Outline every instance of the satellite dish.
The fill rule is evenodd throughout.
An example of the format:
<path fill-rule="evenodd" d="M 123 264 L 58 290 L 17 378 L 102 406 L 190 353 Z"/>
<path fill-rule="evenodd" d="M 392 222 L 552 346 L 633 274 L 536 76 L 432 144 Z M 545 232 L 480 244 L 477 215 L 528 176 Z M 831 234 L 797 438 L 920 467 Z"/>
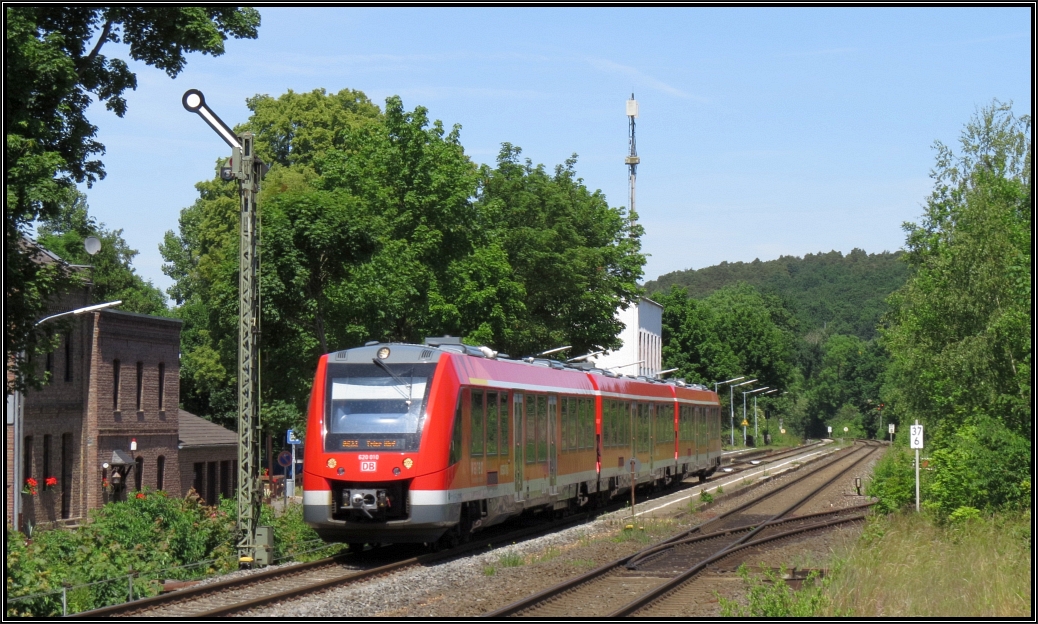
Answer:
<path fill-rule="evenodd" d="M 87 253 L 92 256 L 98 253 L 101 249 L 101 241 L 97 237 L 93 236 L 88 236 L 84 241 L 84 246 Z"/>

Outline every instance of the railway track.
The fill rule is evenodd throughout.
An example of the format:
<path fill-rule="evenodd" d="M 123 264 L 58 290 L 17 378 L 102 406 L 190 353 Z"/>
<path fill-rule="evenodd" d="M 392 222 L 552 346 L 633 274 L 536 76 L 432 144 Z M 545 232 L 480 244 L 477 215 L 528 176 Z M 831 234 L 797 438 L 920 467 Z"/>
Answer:
<path fill-rule="evenodd" d="M 483 617 L 618 617 L 666 614 L 681 610 L 689 582 L 710 565 L 760 545 L 864 518 L 866 506 L 799 516 L 790 515 L 826 490 L 841 476 L 870 457 L 880 446 L 866 443 L 857 444 L 815 470 L 636 554 L 617 560 L 492 612 L 486 613 Z"/>
<path fill-rule="evenodd" d="M 392 559 L 393 547 L 367 553 L 339 555 L 312 562 L 279 568 L 244 576 L 192 587 L 160 595 L 71 615 L 78 618 L 121 617 L 209 618 L 227 616 L 323 590 L 361 582 L 417 565 L 428 565 L 481 549 L 493 543 L 507 543 L 551 530 L 556 530 L 587 521 L 592 514 L 579 514 L 566 519 L 508 532 L 483 535 L 466 544 L 440 552 L 400 558 L 382 565 L 371 566 L 371 557 L 383 552 Z M 811 449 L 814 444 L 785 451 L 774 452 L 762 457 L 762 461 L 776 461 Z M 728 477 L 757 466 L 745 461 L 745 468 L 731 473 L 718 473 L 714 478 Z M 622 500 L 598 511 L 606 511 L 623 507 Z M 367 569 L 358 569 L 358 565 L 367 565 Z"/>

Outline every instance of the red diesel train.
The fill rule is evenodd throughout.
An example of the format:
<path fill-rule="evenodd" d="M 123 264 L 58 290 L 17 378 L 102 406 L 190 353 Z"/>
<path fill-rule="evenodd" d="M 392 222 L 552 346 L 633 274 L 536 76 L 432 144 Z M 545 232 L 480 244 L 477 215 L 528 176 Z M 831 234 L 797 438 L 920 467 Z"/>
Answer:
<path fill-rule="evenodd" d="M 304 518 L 326 540 L 357 544 L 406 542 L 452 544 L 480 528 L 494 525 L 528 510 L 573 510 L 628 493 L 632 477 L 641 485 L 665 486 L 695 474 L 704 479 L 720 465 L 720 409 L 717 394 L 700 386 L 623 376 L 595 369 L 585 370 L 548 360 L 514 360 L 499 358 L 490 350 L 431 338 L 426 345 L 372 344 L 321 356 L 313 383 L 304 453 Z"/>

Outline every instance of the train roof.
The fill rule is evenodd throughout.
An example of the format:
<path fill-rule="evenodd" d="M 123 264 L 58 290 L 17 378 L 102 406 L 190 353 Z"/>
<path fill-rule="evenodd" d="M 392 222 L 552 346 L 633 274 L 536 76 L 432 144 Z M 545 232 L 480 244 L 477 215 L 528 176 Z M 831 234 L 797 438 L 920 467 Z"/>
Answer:
<path fill-rule="evenodd" d="M 458 338 L 446 337 L 427 340 L 425 345 L 371 342 L 363 346 L 327 354 L 329 363 L 366 363 L 377 357 L 389 364 L 400 363 L 436 363 L 447 355 L 460 382 L 467 385 L 484 385 L 531 391 L 562 391 L 624 395 L 660 399 L 676 399 L 700 403 L 717 403 L 717 394 L 702 386 L 685 383 L 681 380 L 666 380 L 620 375 L 584 364 L 575 365 L 547 359 L 535 358 L 512 359 L 487 348 L 462 344 Z"/>

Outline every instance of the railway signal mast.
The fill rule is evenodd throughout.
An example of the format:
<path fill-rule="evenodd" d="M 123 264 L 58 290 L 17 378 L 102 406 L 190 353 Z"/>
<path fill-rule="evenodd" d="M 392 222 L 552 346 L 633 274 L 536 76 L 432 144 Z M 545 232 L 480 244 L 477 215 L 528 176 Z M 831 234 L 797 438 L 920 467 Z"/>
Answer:
<path fill-rule="evenodd" d="M 636 129 L 636 124 L 635 120 L 638 116 L 638 103 L 634 98 L 633 92 L 630 99 L 626 101 L 626 113 L 629 119 L 629 154 L 625 159 L 625 163 L 629 169 L 629 223 L 633 230 L 636 215 L 635 210 L 635 195 L 637 167 L 641 159 L 637 156 L 635 131 Z"/>
<path fill-rule="evenodd" d="M 254 561 L 262 562 L 268 560 L 259 550 L 262 546 L 257 541 L 260 501 L 258 472 L 259 464 L 259 400 L 260 378 L 259 353 L 260 309 L 258 241 L 258 220 L 256 200 L 261 180 L 269 168 L 254 154 L 254 135 L 250 132 L 237 134 L 206 106 L 203 94 L 192 88 L 183 94 L 182 104 L 190 112 L 197 113 L 232 149 L 232 157 L 220 165 L 220 177 L 225 180 L 238 180 L 240 198 L 238 377 L 238 473 L 237 506 L 238 551 L 240 564 L 249 568 Z"/>

